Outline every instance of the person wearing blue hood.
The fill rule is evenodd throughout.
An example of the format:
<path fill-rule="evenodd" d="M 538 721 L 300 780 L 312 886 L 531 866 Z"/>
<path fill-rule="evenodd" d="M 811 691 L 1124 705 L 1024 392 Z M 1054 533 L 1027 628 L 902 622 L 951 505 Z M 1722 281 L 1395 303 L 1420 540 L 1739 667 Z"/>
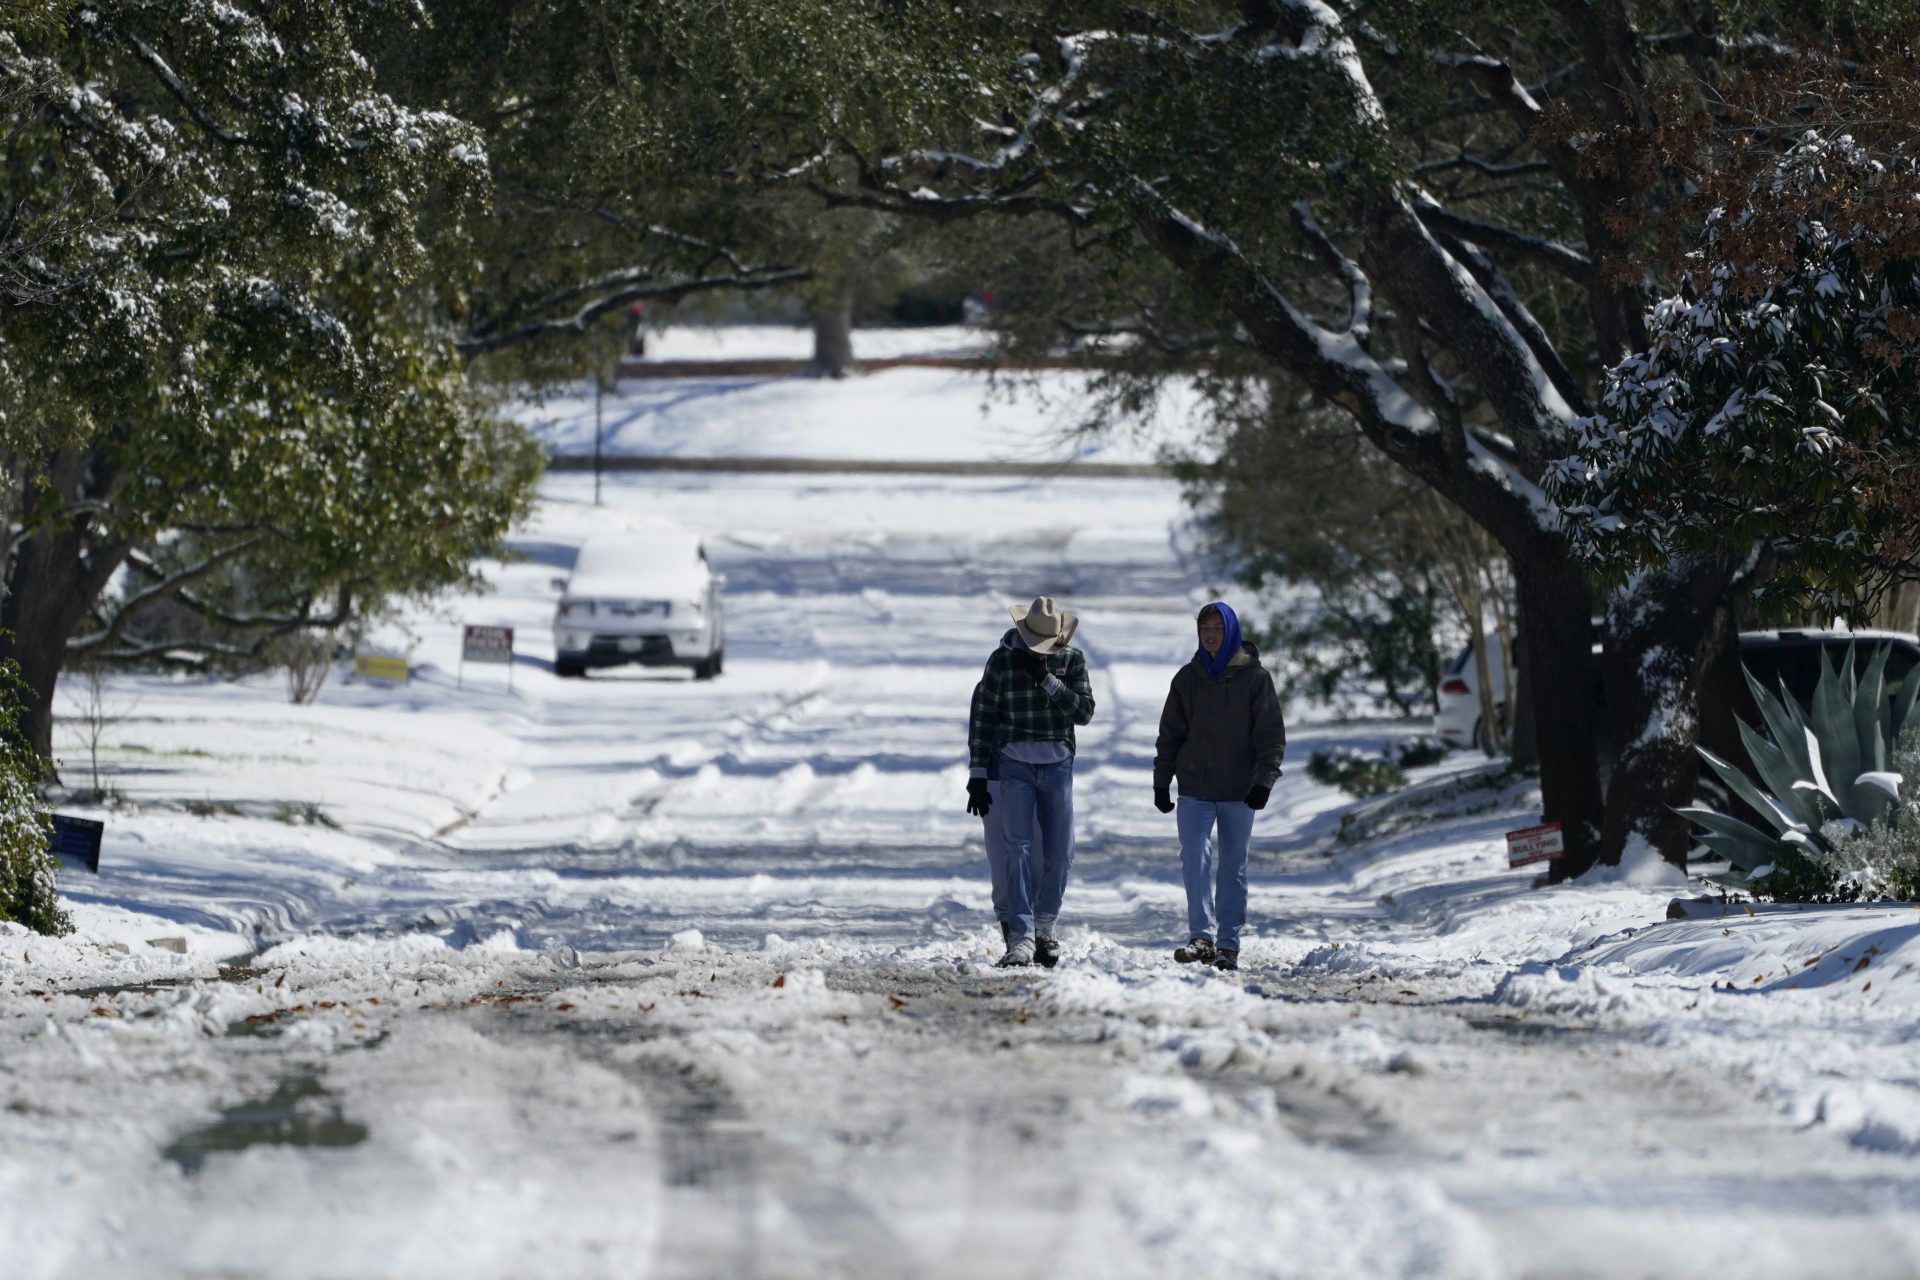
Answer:
<path fill-rule="evenodd" d="M 1171 788 L 1177 780 L 1179 793 L 1177 822 L 1188 911 L 1189 942 L 1174 952 L 1176 961 L 1212 964 L 1223 970 L 1236 970 L 1247 901 L 1247 856 L 1256 811 L 1263 809 L 1282 771 L 1286 732 L 1272 677 L 1260 663 L 1257 647 L 1242 639 L 1236 613 L 1218 600 L 1203 607 L 1197 617 L 1198 647 L 1194 657 L 1174 675 L 1160 721 L 1154 764 L 1154 805 L 1163 814 L 1176 810 Z M 1218 880 L 1217 933 L 1214 884 L 1216 864 Z"/>

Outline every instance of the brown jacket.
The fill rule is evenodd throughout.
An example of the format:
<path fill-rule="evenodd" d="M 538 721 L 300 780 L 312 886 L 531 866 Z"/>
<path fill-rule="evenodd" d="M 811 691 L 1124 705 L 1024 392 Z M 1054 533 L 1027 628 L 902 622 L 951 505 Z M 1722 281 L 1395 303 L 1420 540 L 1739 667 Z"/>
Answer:
<path fill-rule="evenodd" d="M 1174 675 L 1161 717 L 1154 764 L 1155 790 L 1167 789 L 1177 777 L 1180 795 L 1203 800 L 1242 800 L 1254 785 L 1271 788 L 1280 776 L 1285 744 L 1283 717 L 1272 677 L 1258 661 L 1258 650 L 1249 642 L 1245 642 L 1218 679 L 1209 679 L 1197 655 Z"/>

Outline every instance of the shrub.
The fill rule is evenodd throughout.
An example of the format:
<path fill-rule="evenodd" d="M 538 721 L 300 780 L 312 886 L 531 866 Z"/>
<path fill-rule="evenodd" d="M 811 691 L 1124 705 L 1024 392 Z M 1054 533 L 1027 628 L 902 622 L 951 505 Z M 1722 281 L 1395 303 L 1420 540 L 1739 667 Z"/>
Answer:
<path fill-rule="evenodd" d="M 1836 845 L 1828 861 L 1836 887 L 1836 896 L 1848 898 L 1891 898 L 1906 901 L 1920 900 L 1920 720 L 1905 726 L 1897 742 L 1893 762 L 1898 772 L 1901 799 L 1861 833 Z"/>
<path fill-rule="evenodd" d="M 1857 676 L 1852 649 L 1838 670 L 1824 660 L 1812 702 L 1805 708 L 1781 686 L 1777 699 L 1747 672 L 1746 679 L 1772 740 L 1762 737 L 1742 721 L 1738 729 L 1758 780 L 1701 748 L 1700 754 L 1733 792 L 1771 827 L 1769 831 L 1702 807 L 1681 810 L 1701 829 L 1696 838 L 1733 864 L 1719 881 L 1782 901 L 1809 901 L 1876 896 L 1887 891 L 1888 864 L 1909 841 L 1920 847 L 1920 761 L 1911 760 L 1920 746 L 1907 730 L 1920 684 L 1920 671 L 1911 674 L 1896 695 L 1883 679 L 1889 648 L 1878 645 Z M 1871 849 L 1876 864 L 1864 862 Z"/>
<path fill-rule="evenodd" d="M 42 934 L 70 933 L 71 921 L 56 899 L 54 861 L 48 850 L 50 825 L 36 789 L 43 772 L 39 760 L 22 745 L 16 731 L 20 712 L 15 666 L 10 662 L 0 665 L 0 765 L 0 921 L 14 921 Z"/>
<path fill-rule="evenodd" d="M 1399 764 L 1387 757 L 1371 755 L 1350 747 L 1336 747 L 1317 750 L 1311 754 L 1307 767 L 1309 777 L 1324 785 L 1333 786 L 1355 797 L 1370 797 L 1403 787 L 1408 780 Z"/>
<path fill-rule="evenodd" d="M 1393 750 L 1395 760 L 1402 769 L 1419 768 L 1439 763 L 1445 759 L 1450 749 L 1444 741 L 1435 736 L 1421 735 L 1397 743 Z"/>

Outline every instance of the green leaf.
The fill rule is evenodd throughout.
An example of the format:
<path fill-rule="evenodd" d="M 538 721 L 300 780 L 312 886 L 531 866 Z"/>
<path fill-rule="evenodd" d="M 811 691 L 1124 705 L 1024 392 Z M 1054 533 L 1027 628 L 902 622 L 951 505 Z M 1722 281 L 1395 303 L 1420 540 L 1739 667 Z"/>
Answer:
<path fill-rule="evenodd" d="M 1788 761 L 1795 778 L 1811 777 L 1811 766 L 1805 751 L 1805 721 L 1797 702 L 1785 691 L 1784 680 L 1780 685 L 1780 696 L 1777 700 L 1743 666 L 1742 671 L 1768 732 Z"/>
<path fill-rule="evenodd" d="M 1696 747 L 1696 751 L 1728 786 L 1738 798 L 1764 817 L 1781 832 L 1791 829 L 1792 820 L 1781 812 L 1780 806 L 1759 790 L 1743 772 L 1703 747 Z"/>
<path fill-rule="evenodd" d="M 1891 652 L 1891 646 L 1883 643 L 1875 646 L 1862 674 L 1854 695 L 1855 734 L 1859 747 L 1862 773 L 1886 770 L 1890 740 L 1882 730 L 1882 721 L 1886 700 L 1885 668 Z"/>
<path fill-rule="evenodd" d="M 1744 822 L 1708 809 L 1695 807 L 1677 810 L 1680 815 L 1714 835 L 1726 838 L 1727 844 L 1715 846 L 1744 871 L 1774 860 L 1781 854 L 1781 841 L 1764 833 Z"/>
<path fill-rule="evenodd" d="M 1816 829 L 1825 818 L 1815 793 L 1796 789 L 1794 784 L 1802 780 L 1805 775 L 1779 748 L 1750 729 L 1742 722 L 1737 722 L 1742 742 L 1760 779 L 1781 807 L 1796 822 L 1809 830 Z"/>
<path fill-rule="evenodd" d="M 1821 672 L 1814 695 L 1809 722 L 1813 735 L 1808 747 L 1809 764 L 1818 763 L 1824 776 L 1829 797 L 1844 810 L 1853 780 L 1863 771 L 1852 694 L 1853 645 L 1848 645 L 1843 662 L 1844 671 L 1836 670 L 1822 653 L 1819 660 Z"/>
<path fill-rule="evenodd" d="M 1893 704 L 1892 713 L 1887 735 L 1888 741 L 1897 742 L 1911 716 L 1917 695 L 1920 691 L 1920 665 L 1909 671 L 1903 680 Z"/>

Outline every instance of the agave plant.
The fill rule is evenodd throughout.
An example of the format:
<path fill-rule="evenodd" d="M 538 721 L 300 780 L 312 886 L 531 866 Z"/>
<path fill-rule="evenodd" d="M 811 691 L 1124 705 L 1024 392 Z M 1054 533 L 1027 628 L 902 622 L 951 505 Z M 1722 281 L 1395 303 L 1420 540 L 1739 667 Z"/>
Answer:
<path fill-rule="evenodd" d="M 1857 675 L 1852 648 L 1837 669 L 1821 657 L 1821 673 L 1810 705 L 1803 708 L 1781 681 L 1777 697 L 1742 668 L 1771 740 L 1740 721 L 1740 738 L 1757 775 L 1757 781 L 1702 747 L 1699 753 L 1729 788 L 1772 827 L 1771 834 L 1736 818 L 1701 807 L 1679 811 L 1698 826 L 1697 841 L 1728 858 L 1733 870 L 1717 879 L 1736 887 L 1753 888 L 1776 872 L 1830 865 L 1837 847 L 1890 813 L 1899 798 L 1901 775 L 1892 769 L 1896 741 L 1912 713 L 1920 686 L 1919 668 L 1891 695 L 1884 675 L 1890 647 L 1876 646 Z"/>

